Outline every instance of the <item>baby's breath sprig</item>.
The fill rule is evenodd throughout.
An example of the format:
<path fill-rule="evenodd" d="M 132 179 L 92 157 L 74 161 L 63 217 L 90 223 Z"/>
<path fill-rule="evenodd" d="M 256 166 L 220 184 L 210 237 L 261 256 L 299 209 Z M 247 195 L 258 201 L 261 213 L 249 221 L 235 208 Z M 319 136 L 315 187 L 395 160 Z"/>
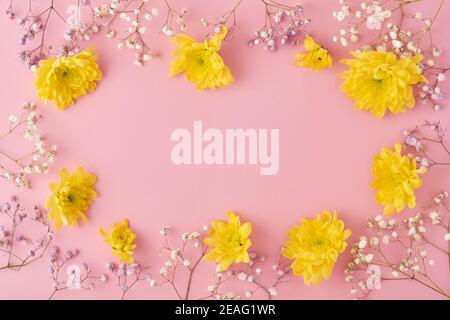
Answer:
<path fill-rule="evenodd" d="M 281 256 L 276 263 L 272 265 L 271 271 L 275 273 L 275 279 L 266 284 L 261 277 L 264 271 L 265 267 L 269 262 L 266 258 L 253 252 L 249 254 L 251 260 L 241 268 L 234 266 L 233 269 L 223 272 L 216 272 L 213 277 L 215 282 L 208 286 L 208 295 L 199 300 L 209 299 L 230 300 L 250 299 L 256 296 L 261 292 L 266 299 L 271 300 L 279 294 L 279 286 L 292 281 L 292 274 L 289 262 Z M 239 292 L 234 292 L 229 289 L 235 288 L 233 285 L 235 281 L 239 282 Z M 225 290 L 224 283 L 230 284 L 228 290 Z"/>
<path fill-rule="evenodd" d="M 80 252 L 78 249 L 68 250 L 62 253 L 58 246 L 53 246 L 51 249 L 51 254 L 49 258 L 49 262 L 48 271 L 53 283 L 53 289 L 48 299 L 51 300 L 58 292 L 69 289 L 82 290 L 80 289 L 91 291 L 96 287 L 95 282 L 103 283 L 107 281 L 107 276 L 103 274 L 98 275 L 93 272 L 87 263 L 67 265 L 71 262 L 78 256 Z"/>
<path fill-rule="evenodd" d="M 227 27 L 228 31 L 224 41 L 230 40 L 233 38 L 234 34 L 239 28 L 237 21 L 237 11 L 241 4 L 243 0 L 239 0 L 234 7 L 223 14 L 220 17 L 217 22 L 209 22 L 207 19 L 203 18 L 200 19 L 202 26 L 213 29 L 207 36 L 207 38 L 213 37 L 211 36 L 216 33 L 220 33 L 223 27 Z"/>
<path fill-rule="evenodd" d="M 106 267 L 111 274 L 116 278 L 116 285 L 120 288 L 121 292 L 121 300 L 124 300 L 126 295 L 138 282 L 145 281 L 152 287 L 156 287 L 158 284 L 156 280 L 155 281 L 148 271 L 151 267 L 143 267 L 138 263 L 122 263 L 118 265 L 111 263 L 107 263 Z"/>
<path fill-rule="evenodd" d="M 178 299 L 183 300 L 187 300 L 191 298 L 191 287 L 194 273 L 207 252 L 208 247 L 203 242 L 208 227 L 204 226 L 202 232 L 186 232 L 181 234 L 181 244 L 175 247 L 171 245 L 168 236 L 171 229 L 170 227 L 165 227 L 161 228 L 160 233 L 164 239 L 162 248 L 160 254 L 168 258 L 164 265 L 160 270 L 160 275 L 163 280 L 156 283 L 160 286 L 166 284 L 172 287 Z M 177 281 L 177 275 L 184 270 L 187 274 L 187 282 L 184 284 L 182 289 Z"/>
<path fill-rule="evenodd" d="M 9 126 L 5 133 L 0 134 L 0 142 L 13 137 L 18 134 L 24 137 L 28 141 L 32 142 L 33 148 L 25 154 L 18 156 L 2 148 L 0 150 L 0 176 L 6 180 L 13 183 L 18 187 L 31 187 L 28 176 L 33 175 L 40 175 L 48 173 L 50 164 L 55 161 L 57 146 L 49 146 L 45 143 L 41 133 L 39 131 L 37 125 L 40 116 L 35 110 L 37 106 L 33 103 L 28 102 L 23 104 L 21 115 L 12 115 L 8 116 Z"/>
<path fill-rule="evenodd" d="M 78 0 L 74 17 L 75 21 L 69 21 L 63 14 L 60 8 L 55 0 L 48 0 L 44 10 L 39 5 L 37 10 L 35 1 L 28 0 L 27 5 L 26 13 L 16 20 L 20 29 L 19 42 L 22 48 L 18 54 L 20 60 L 28 66 L 31 70 L 35 70 L 39 64 L 40 60 L 44 59 L 53 54 L 62 55 L 73 55 L 80 51 L 82 42 L 90 39 L 91 35 L 99 30 L 99 26 L 90 18 L 86 24 L 78 21 L 81 14 L 82 7 L 86 7 L 90 11 L 92 11 L 89 0 Z M 51 43 L 47 36 L 47 31 L 50 26 L 62 22 L 66 28 L 64 34 L 65 43 L 59 46 Z M 11 20 L 16 18 L 15 12 L 16 2 L 11 0 L 6 13 Z M 56 52 L 52 49 L 58 48 Z M 38 13 L 34 12 L 39 9 Z"/>
<path fill-rule="evenodd" d="M 166 15 L 164 23 L 161 28 L 161 32 L 168 37 L 172 38 L 177 34 L 176 29 L 182 32 L 186 32 L 188 28 L 185 22 L 185 17 L 188 11 L 185 7 L 180 10 L 174 9 L 170 4 L 168 0 L 164 0 L 166 8 Z"/>
<path fill-rule="evenodd" d="M 373 49 L 394 52 L 402 57 L 414 55 L 420 53 L 437 56 L 440 51 L 433 43 L 432 28 L 444 4 L 445 0 L 441 0 L 437 9 L 433 17 L 424 17 L 421 12 L 411 12 L 410 5 L 422 2 L 419 0 L 395 0 L 381 1 L 377 0 L 359 1 L 359 6 L 353 6 L 346 0 L 339 0 L 341 6 L 339 10 L 333 12 L 333 16 L 340 22 L 346 22 L 348 26 L 339 30 L 339 34 L 334 36 L 333 40 L 340 43 L 344 48 L 349 42 L 358 42 L 360 39 L 359 34 L 363 25 L 369 30 L 373 30 L 377 31 L 376 36 L 373 40 L 363 46 L 362 50 Z M 411 21 L 408 25 L 407 20 Z"/>
<path fill-rule="evenodd" d="M 53 233 L 47 221 L 47 216 L 46 211 L 35 205 L 30 213 L 20 201 L 13 195 L 10 201 L 0 206 L 0 216 L 2 223 L 0 226 L 0 252 L 6 261 L 0 265 L 0 270 L 8 269 L 15 271 L 20 271 L 23 267 L 28 265 L 41 258 L 53 239 Z M 26 233 L 35 234 L 37 229 L 39 236 L 30 236 Z M 28 230 L 25 230 L 25 225 Z"/>
<path fill-rule="evenodd" d="M 441 121 L 425 121 L 422 125 L 418 126 L 411 130 L 407 130 L 403 132 L 405 138 L 404 143 L 407 148 L 408 156 L 415 159 L 418 164 L 423 167 L 430 168 L 434 166 L 450 166 L 450 148 L 445 140 L 446 131 L 442 126 Z M 437 155 L 431 155 L 429 150 L 432 145 L 437 145 L 442 154 Z M 434 150 L 432 151 L 436 152 L 439 150 Z M 427 132 L 424 131 L 428 128 Z"/>
<path fill-rule="evenodd" d="M 428 84 L 420 85 L 420 89 L 418 94 L 418 98 L 420 102 L 424 104 L 428 102 L 432 104 L 434 110 L 439 112 L 442 108 L 442 105 L 438 102 L 445 96 L 441 89 L 443 83 L 447 78 L 446 74 L 450 69 L 450 68 L 442 68 L 436 66 L 433 60 L 429 60 L 424 64 L 422 66 L 423 74 L 428 80 Z"/>
<path fill-rule="evenodd" d="M 247 42 L 250 47 L 257 46 L 262 46 L 266 50 L 270 52 L 276 52 L 280 46 L 288 44 L 296 45 L 302 40 L 302 36 L 306 35 L 305 28 L 310 22 L 309 18 L 304 17 L 303 12 L 304 10 L 302 6 L 298 4 L 293 6 L 284 4 L 271 0 L 260 0 L 264 7 L 264 26 L 254 32 L 254 36 Z"/>
<path fill-rule="evenodd" d="M 410 281 L 427 288 L 449 299 L 450 294 L 432 275 L 430 269 L 434 267 L 435 261 L 431 256 L 442 254 L 450 258 L 450 206 L 448 202 L 449 193 L 445 191 L 437 194 L 430 204 L 425 204 L 418 213 L 403 220 L 387 219 L 381 216 L 368 219 L 367 228 L 370 234 L 366 236 L 361 236 L 358 241 L 351 246 L 352 261 L 347 266 L 345 270 L 345 280 L 352 284 L 351 293 L 359 299 L 367 299 L 372 291 L 382 289 L 383 281 Z M 396 247 L 390 252 L 402 252 L 395 257 L 386 253 L 388 248 Z M 435 235 L 441 236 L 440 240 L 436 240 Z"/>
<path fill-rule="evenodd" d="M 150 7 L 149 0 L 112 0 L 110 3 L 104 4 L 94 8 L 95 16 L 106 29 L 106 36 L 109 40 L 115 38 L 121 25 L 117 23 L 118 19 L 127 22 L 128 26 L 123 36 L 118 37 L 117 47 L 119 50 L 127 48 L 135 51 L 135 57 L 134 64 L 140 68 L 147 61 L 153 60 L 160 55 L 150 48 L 147 41 L 144 37 L 147 31 L 146 24 L 159 15 L 159 10 L 154 7 Z"/>
<path fill-rule="evenodd" d="M 246 298 L 251 298 L 256 292 L 261 291 L 265 294 L 268 300 L 272 300 L 272 298 L 278 295 L 279 286 L 282 284 L 291 282 L 293 280 L 292 276 L 292 272 L 289 261 L 285 259 L 281 256 L 276 263 L 272 265 L 272 271 L 275 272 L 275 279 L 269 285 L 263 284 L 261 280 L 258 278 L 262 273 L 262 264 L 268 261 L 266 259 L 264 256 L 259 256 L 252 252 L 251 257 L 251 263 L 247 264 L 247 271 L 244 273 L 247 274 L 247 281 L 251 279 L 250 283 L 254 284 L 255 288 L 247 290 L 244 294 Z"/>

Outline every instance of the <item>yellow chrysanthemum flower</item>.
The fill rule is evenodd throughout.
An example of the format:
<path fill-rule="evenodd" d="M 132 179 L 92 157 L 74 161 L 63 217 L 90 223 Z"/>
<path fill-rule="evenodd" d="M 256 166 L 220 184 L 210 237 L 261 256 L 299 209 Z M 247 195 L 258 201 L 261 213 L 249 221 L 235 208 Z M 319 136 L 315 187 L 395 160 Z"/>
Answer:
<path fill-rule="evenodd" d="M 120 262 L 131 263 L 134 261 L 133 256 L 133 250 L 137 245 L 133 243 L 136 238 L 136 234 L 129 228 L 129 224 L 127 219 L 124 219 L 120 224 L 116 223 L 111 227 L 109 227 L 109 234 L 102 229 L 99 230 L 101 235 L 104 237 L 104 241 L 111 246 L 112 250 L 112 254 L 119 257 Z"/>
<path fill-rule="evenodd" d="M 304 48 L 308 53 L 304 54 L 300 53 L 295 53 L 294 57 L 299 60 L 294 63 L 295 66 L 302 66 L 306 68 L 310 68 L 314 71 L 315 70 L 321 70 L 328 67 L 331 67 L 333 62 L 332 58 L 327 49 L 324 48 L 317 44 L 311 36 L 307 35 L 303 43 Z"/>
<path fill-rule="evenodd" d="M 64 56 L 40 60 L 39 67 L 36 71 L 36 79 L 34 86 L 37 90 L 38 97 L 46 103 L 52 100 L 61 111 L 74 104 L 74 100 L 91 92 L 96 88 L 96 81 L 101 80 L 102 74 L 96 61 L 97 57 L 92 47 L 85 50 L 75 55 L 71 56 Z"/>
<path fill-rule="evenodd" d="M 286 257 L 295 261 L 290 265 L 294 275 L 304 277 L 304 283 L 318 285 L 322 280 L 331 278 L 332 271 L 340 253 L 344 251 L 347 245 L 346 240 L 351 236 L 351 229 L 345 229 L 344 222 L 339 219 L 335 210 L 332 214 L 325 210 L 314 219 L 302 219 L 300 225 L 296 226 L 289 230 L 288 235 L 289 240 L 285 243 L 281 253 Z"/>
<path fill-rule="evenodd" d="M 205 40 L 202 42 L 198 42 L 186 35 L 180 34 L 174 37 L 171 42 L 180 48 L 173 51 L 175 58 L 170 64 L 170 77 L 175 76 L 181 73 L 185 72 L 187 80 L 191 81 L 196 84 L 197 89 L 202 90 L 209 88 L 211 89 L 220 88 L 230 85 L 234 81 L 229 69 L 225 64 L 218 52 L 221 48 L 221 44 L 227 33 L 227 28 L 223 26 L 220 33 L 214 34 L 210 40 Z"/>
<path fill-rule="evenodd" d="M 93 187 L 96 182 L 96 176 L 92 174 L 85 172 L 84 168 L 80 167 L 71 175 L 66 168 L 61 169 L 60 174 L 60 184 L 52 183 L 50 184 L 50 188 L 53 193 L 53 195 L 47 199 L 45 206 L 50 209 L 48 216 L 49 220 L 54 220 L 56 228 L 60 228 L 62 225 L 71 226 L 76 226 L 80 217 L 85 222 L 88 220 L 85 214 L 93 200 L 97 195 Z"/>
<path fill-rule="evenodd" d="M 375 178 L 372 183 L 372 188 L 376 189 L 376 202 L 384 206 L 384 215 L 390 215 L 395 212 L 400 213 L 407 204 L 410 209 L 416 207 L 416 200 L 414 190 L 419 188 L 423 183 L 418 174 L 422 174 L 426 172 L 426 167 L 417 168 L 415 159 L 411 159 L 407 156 L 401 154 L 402 146 L 396 143 L 394 151 L 387 148 L 383 148 L 380 154 L 374 157 L 374 165 L 372 169 L 372 173 Z"/>
<path fill-rule="evenodd" d="M 208 246 L 212 248 L 204 257 L 205 260 L 218 263 L 218 268 L 222 271 L 227 270 L 233 262 L 238 263 L 242 262 L 247 263 L 250 261 L 249 256 L 247 251 L 251 245 L 251 240 L 249 239 L 252 229 L 252 225 L 248 222 L 241 225 L 240 218 L 231 211 L 227 212 L 228 222 L 216 220 L 212 222 L 212 228 L 209 232 L 210 237 L 204 238 L 204 243 Z"/>
<path fill-rule="evenodd" d="M 340 76 L 345 80 L 341 87 L 342 91 L 346 93 L 349 98 L 355 101 L 355 108 L 359 110 L 370 110 L 373 115 L 377 118 L 382 118 L 388 109 L 394 114 L 407 111 L 405 107 L 413 108 L 415 104 L 412 85 L 422 82 L 427 82 L 426 78 L 421 74 L 421 70 L 418 64 L 423 58 L 422 54 L 413 57 L 397 59 L 396 54 L 389 52 L 366 51 L 361 53 L 350 52 L 355 59 L 347 59 L 341 60 L 341 63 L 348 65 L 350 69 L 343 72 Z"/>

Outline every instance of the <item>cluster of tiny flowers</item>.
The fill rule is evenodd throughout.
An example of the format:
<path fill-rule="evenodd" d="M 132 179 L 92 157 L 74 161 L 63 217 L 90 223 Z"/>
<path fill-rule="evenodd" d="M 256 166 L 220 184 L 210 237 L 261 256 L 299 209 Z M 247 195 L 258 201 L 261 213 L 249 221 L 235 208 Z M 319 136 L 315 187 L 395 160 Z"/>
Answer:
<path fill-rule="evenodd" d="M 262 28 L 254 32 L 254 36 L 247 42 L 250 47 L 259 46 L 270 52 L 276 52 L 280 46 L 288 44 L 295 45 L 299 43 L 301 36 L 305 34 L 305 27 L 310 23 L 310 19 L 304 17 L 303 12 L 303 7 L 299 5 L 291 6 L 286 5 L 271 1 L 262 1 L 265 6 L 265 23 Z"/>
<path fill-rule="evenodd" d="M 66 26 L 64 33 L 64 38 L 68 43 L 58 48 L 58 55 L 68 55 L 77 53 L 80 49 L 80 42 L 86 40 L 90 40 L 90 34 L 97 32 L 100 28 L 92 22 L 89 24 L 83 24 L 79 21 L 76 21 L 76 24 L 71 25 L 72 21 L 66 20 L 53 2 L 45 9 L 35 14 L 34 4 L 33 0 L 28 2 L 28 10 L 23 10 L 27 13 L 25 15 L 16 19 L 18 27 L 20 28 L 19 43 L 22 48 L 18 54 L 19 59 L 29 67 L 33 71 L 38 67 L 39 61 L 48 57 L 55 46 L 47 42 L 49 37 L 46 37 L 47 28 L 53 21 L 54 17 Z M 8 18 L 15 19 L 15 15 L 13 12 L 12 2 L 7 11 Z M 84 0 L 79 3 L 89 7 L 91 2 Z M 78 8 L 79 12 L 82 9 Z"/>
<path fill-rule="evenodd" d="M 180 247 L 175 248 L 169 247 L 169 242 L 165 239 L 163 248 L 162 252 L 165 253 L 168 259 L 160 269 L 160 274 L 166 281 L 170 278 L 175 278 L 175 273 L 178 267 L 182 267 L 188 270 L 192 263 L 192 258 L 187 256 L 186 255 L 187 244 L 191 244 L 193 248 L 203 250 L 203 236 L 205 235 L 195 231 L 193 232 L 186 232 L 181 234 L 181 243 Z M 170 227 L 161 227 L 160 233 L 163 237 L 167 237 L 171 229 Z M 205 226 L 205 230 L 207 229 Z"/>
<path fill-rule="evenodd" d="M 146 23 L 152 20 L 160 14 L 158 8 L 149 8 L 149 0 L 134 0 L 130 1 L 118 0 L 114 0 L 109 3 L 104 4 L 94 8 L 96 18 L 100 20 L 100 24 L 106 27 L 106 38 L 113 39 L 118 33 L 116 26 L 117 18 L 127 23 L 125 36 L 118 38 L 117 48 L 120 50 L 127 48 L 133 50 L 135 55 L 134 64 L 139 67 L 143 66 L 144 62 L 154 60 L 159 54 L 151 50 L 144 39 L 147 29 Z"/>
<path fill-rule="evenodd" d="M 340 22 L 347 21 L 357 21 L 352 23 L 349 28 L 340 29 L 338 35 L 333 36 L 333 40 L 340 43 L 343 47 L 347 46 L 349 41 L 354 42 L 358 42 L 359 38 L 360 26 L 365 25 L 370 30 L 380 30 L 383 28 L 385 21 L 389 19 L 392 15 L 392 11 L 382 7 L 378 1 L 364 1 L 360 2 L 360 7 L 355 9 L 345 0 L 339 0 L 341 6 L 338 11 L 333 11 L 332 15 Z M 392 22 L 389 27 L 393 27 Z"/>
<path fill-rule="evenodd" d="M 78 249 L 68 250 L 63 252 L 56 246 L 52 246 L 49 259 L 48 272 L 53 283 L 53 290 L 49 298 L 49 299 L 53 298 L 56 293 L 63 290 L 70 289 L 80 290 L 82 289 L 92 291 L 96 287 L 95 282 L 100 282 L 102 283 L 107 281 L 107 276 L 103 274 L 98 275 L 93 272 L 87 263 L 75 264 L 69 264 L 79 255 L 80 251 Z M 65 272 L 61 271 L 65 268 Z"/>
<path fill-rule="evenodd" d="M 157 281 L 152 278 L 149 280 L 150 286 L 161 286 L 166 284 L 170 284 L 179 299 L 189 299 L 189 291 L 190 285 L 186 285 L 187 291 L 183 295 L 179 289 L 180 285 L 180 277 L 177 275 L 181 272 L 189 274 L 188 281 L 191 281 L 192 275 L 196 270 L 196 268 L 206 253 L 207 249 L 203 242 L 207 230 L 207 226 L 204 226 L 202 232 L 192 231 L 194 232 L 185 232 L 177 236 L 180 240 L 179 245 L 175 246 L 170 245 L 169 237 L 171 234 L 172 228 L 169 226 L 165 226 L 160 229 L 160 234 L 163 238 L 163 246 L 159 254 L 166 259 L 159 272 L 162 281 Z"/>
<path fill-rule="evenodd" d="M 429 256 L 429 251 L 440 252 L 433 249 L 441 247 L 441 243 L 433 243 L 425 234 L 438 234 L 443 232 L 442 240 L 445 241 L 445 248 L 450 240 L 447 224 L 450 220 L 448 216 L 444 219 L 438 211 L 443 209 L 450 214 L 450 208 L 447 203 L 448 193 L 444 191 L 434 197 L 432 205 L 424 205 L 421 212 L 400 221 L 393 219 L 386 220 L 383 216 L 369 218 L 366 226 L 371 235 L 361 236 L 357 242 L 352 244 L 350 252 L 352 256 L 351 262 L 347 264 L 345 271 L 345 281 L 352 283 L 351 294 L 360 294 L 359 298 L 366 298 L 373 289 L 381 289 L 381 281 L 398 280 L 412 280 L 419 284 L 424 285 L 443 295 L 448 296 L 431 278 L 427 268 L 435 266 L 435 261 Z M 385 252 L 388 247 L 395 247 L 395 252 L 402 252 L 397 258 L 393 258 Z M 442 250 L 446 253 L 446 249 Z"/>
<path fill-rule="evenodd" d="M 183 8 L 179 11 L 171 7 L 168 1 L 165 1 L 167 11 L 164 24 L 161 28 L 161 32 L 166 36 L 170 38 L 175 36 L 177 29 L 182 32 L 186 32 L 188 28 L 185 22 L 185 17 L 188 12 L 187 8 Z"/>
<path fill-rule="evenodd" d="M 405 11 L 409 3 L 401 1 L 390 1 L 382 2 L 378 0 L 367 0 L 359 1 L 359 6 L 354 7 L 346 0 L 339 0 L 341 6 L 339 10 L 332 13 L 335 18 L 340 22 L 345 22 L 349 24 L 349 27 L 340 29 L 338 34 L 333 37 L 333 40 L 340 43 L 344 47 L 348 45 L 349 41 L 358 43 L 359 39 L 360 27 L 365 25 L 368 30 L 379 30 L 379 36 L 375 42 L 366 45 L 361 48 L 367 50 L 390 51 L 395 52 L 398 56 L 407 57 L 422 53 L 422 49 L 419 44 L 425 33 L 430 32 L 430 28 L 432 24 L 433 20 L 428 18 L 423 18 L 422 13 L 406 14 Z M 420 21 L 420 30 L 402 30 L 402 21 L 407 18 Z M 437 48 L 432 48 L 433 55 L 438 56 L 441 51 Z M 393 15 L 394 11 L 401 11 L 399 15 Z"/>
<path fill-rule="evenodd" d="M 132 263 L 130 264 L 126 263 L 122 263 L 117 265 L 113 263 L 107 263 L 106 266 L 107 270 L 117 279 L 116 284 L 119 287 L 122 294 L 122 299 L 124 299 L 126 294 L 134 285 L 136 283 L 140 281 L 145 281 L 152 287 L 156 287 L 158 284 L 147 271 L 150 267 L 143 267 L 137 263 Z"/>
<path fill-rule="evenodd" d="M 13 10 L 12 5 L 12 1 L 10 5 L 5 12 L 6 15 L 9 19 L 14 20 L 16 16 Z"/>
<path fill-rule="evenodd" d="M 222 272 L 218 271 L 214 273 L 212 278 L 213 282 L 207 286 L 208 295 L 201 299 L 208 299 L 210 298 L 220 300 L 241 300 L 241 295 L 236 294 L 230 290 L 222 290 L 223 283 L 228 283 L 232 280 L 237 279 L 237 274 L 229 269 L 228 271 Z"/>
<path fill-rule="evenodd" d="M 422 103 L 431 103 L 435 111 L 440 111 L 443 105 L 438 102 L 444 98 L 444 94 L 441 88 L 445 80 L 446 82 L 446 72 L 450 70 L 450 68 L 443 69 L 432 66 L 422 66 L 424 73 L 427 77 L 429 83 L 424 85 L 420 85 L 420 90 L 418 94 L 419 101 Z M 429 60 L 433 63 L 433 60 Z"/>
<path fill-rule="evenodd" d="M 30 213 L 16 197 L 12 197 L 11 201 L 7 202 L 0 206 L 0 216 L 6 217 L 9 222 L 7 225 L 3 224 L 0 225 L 0 246 L 5 255 L 6 262 L 0 265 L 0 270 L 8 268 L 18 271 L 24 266 L 29 264 L 38 259 L 43 255 L 53 238 L 53 233 L 46 219 L 46 212 L 37 206 L 34 206 Z M 35 237 L 36 229 L 37 228 L 39 236 Z"/>
<path fill-rule="evenodd" d="M 243 0 L 239 0 L 235 6 L 230 10 L 221 15 L 219 19 L 214 23 L 209 21 L 205 18 L 202 17 L 200 20 L 202 26 L 206 28 L 211 28 L 213 31 L 207 34 L 207 38 L 211 38 L 215 34 L 221 33 L 224 27 L 227 27 L 227 33 L 223 41 L 231 40 L 236 32 L 239 28 L 236 15 L 237 10 L 241 4 Z"/>
<path fill-rule="evenodd" d="M 27 45 L 32 43 L 35 38 L 35 35 L 43 31 L 43 24 L 40 17 L 34 16 L 30 17 L 26 16 L 17 20 L 17 24 L 21 29 L 21 33 L 19 37 L 19 44 L 23 47 Z M 18 56 L 20 60 L 24 63 L 31 69 L 35 69 L 38 65 L 40 60 L 46 58 L 47 54 L 43 44 L 28 50 L 23 50 L 19 51 Z"/>
<path fill-rule="evenodd" d="M 359 7 L 354 7 L 346 0 L 339 0 L 341 6 L 339 10 L 333 12 L 333 16 L 340 22 L 348 22 L 349 27 L 343 28 L 333 37 L 333 42 L 338 42 L 345 47 L 350 42 L 358 42 L 362 26 L 366 26 L 368 30 L 378 30 L 379 34 L 373 42 L 362 45 L 357 52 L 374 50 L 384 52 L 388 51 L 395 53 L 399 58 L 415 56 L 419 54 L 424 55 L 424 60 L 420 65 L 423 74 L 427 79 L 429 84 L 421 85 L 417 98 L 423 103 L 430 103 L 435 111 L 440 111 L 441 105 L 437 103 L 444 95 L 441 89 L 441 84 L 446 78 L 445 74 L 450 68 L 444 68 L 439 66 L 435 59 L 441 56 L 442 50 L 434 45 L 432 38 L 432 27 L 439 12 L 439 8 L 433 18 L 425 18 L 421 12 L 408 12 L 408 6 L 416 1 L 407 2 L 396 0 L 382 2 L 378 0 L 367 0 L 359 1 Z M 412 30 L 403 29 L 405 19 L 414 20 L 408 25 Z"/>
<path fill-rule="evenodd" d="M 81 21 L 81 15 L 82 9 L 80 6 L 78 9 L 78 19 L 77 19 L 71 23 L 67 23 L 67 27 L 64 32 L 63 36 L 66 43 L 65 45 L 58 47 L 58 56 L 70 56 L 75 54 L 82 50 L 81 45 L 82 42 L 91 40 L 92 36 L 99 32 L 102 26 L 100 22 L 95 17 L 94 10 L 89 0 L 83 0 L 79 3 L 88 9 L 87 10 L 90 18 L 86 21 Z"/>
<path fill-rule="evenodd" d="M 441 121 L 427 121 L 411 130 L 407 130 L 402 133 L 405 137 L 404 144 L 407 148 L 408 153 L 407 154 L 411 159 L 415 159 L 418 164 L 423 167 L 429 168 L 436 165 L 446 165 L 450 164 L 449 162 L 438 162 L 431 160 L 436 156 L 430 157 L 429 150 L 437 151 L 430 146 L 436 144 L 440 146 L 442 151 L 447 158 L 450 157 L 449 149 L 448 149 L 444 140 L 445 135 L 445 131 L 440 122 Z M 427 132 L 431 132 L 431 134 L 424 133 L 425 128 Z M 443 158 L 441 154 L 439 158 Z"/>
<path fill-rule="evenodd" d="M 278 295 L 279 285 L 291 281 L 291 270 L 289 264 L 280 260 L 278 263 L 272 265 L 271 271 L 275 273 L 275 280 L 268 285 L 263 284 L 263 280 L 261 276 L 263 273 L 263 266 L 268 263 L 267 259 L 263 256 L 260 256 L 253 252 L 248 255 L 250 255 L 250 261 L 245 266 L 244 270 L 230 270 L 225 273 L 225 276 L 220 273 L 214 274 L 215 282 L 213 285 L 208 286 L 208 290 L 211 294 L 211 296 L 221 300 L 223 296 L 219 291 L 221 285 L 226 281 L 233 279 L 240 282 L 239 287 L 245 289 L 242 295 L 233 295 L 237 299 L 241 299 L 243 297 L 250 300 L 256 293 L 260 292 L 264 294 L 267 299 L 271 299 Z M 230 292 L 226 292 L 225 296 L 230 296 Z M 243 281 L 246 284 L 242 284 Z"/>
<path fill-rule="evenodd" d="M 18 158 L 9 155 L 3 151 L 7 156 L 8 163 L 0 163 L 0 176 L 6 180 L 14 183 L 18 187 L 29 187 L 28 175 L 40 175 L 48 173 L 50 164 L 55 160 L 57 147 L 54 145 L 50 146 L 45 143 L 42 136 L 38 130 L 37 123 L 40 117 L 35 110 L 37 106 L 33 103 L 23 103 L 21 115 L 11 115 L 8 117 L 9 127 L 5 133 L 0 136 L 0 140 L 9 137 L 16 133 L 22 134 L 25 139 L 33 143 L 33 149 L 28 153 Z"/>

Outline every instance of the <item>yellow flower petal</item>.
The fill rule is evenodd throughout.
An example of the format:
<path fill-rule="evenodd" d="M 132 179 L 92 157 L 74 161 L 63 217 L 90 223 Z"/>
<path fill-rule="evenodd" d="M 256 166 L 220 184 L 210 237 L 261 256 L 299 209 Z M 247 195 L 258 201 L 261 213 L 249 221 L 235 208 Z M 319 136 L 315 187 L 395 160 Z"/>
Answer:
<path fill-rule="evenodd" d="M 195 43 L 195 40 L 188 36 L 184 34 L 178 34 L 170 40 L 172 44 L 173 44 L 179 47 L 188 47 L 194 43 Z"/>
<path fill-rule="evenodd" d="M 248 238 L 250 235 L 252 231 L 252 226 L 249 222 L 245 223 L 241 226 L 239 231 L 242 238 Z"/>
<path fill-rule="evenodd" d="M 317 44 L 311 36 L 307 35 L 304 40 L 303 45 L 305 49 L 305 50 L 309 51 L 313 51 L 319 49 L 321 46 Z"/>
<path fill-rule="evenodd" d="M 208 46 L 214 50 L 215 51 L 219 51 L 221 47 L 222 41 L 226 36 L 228 32 L 228 30 L 226 26 L 222 26 L 222 27 L 219 33 L 215 33 L 212 37 L 211 40 L 208 41 Z"/>

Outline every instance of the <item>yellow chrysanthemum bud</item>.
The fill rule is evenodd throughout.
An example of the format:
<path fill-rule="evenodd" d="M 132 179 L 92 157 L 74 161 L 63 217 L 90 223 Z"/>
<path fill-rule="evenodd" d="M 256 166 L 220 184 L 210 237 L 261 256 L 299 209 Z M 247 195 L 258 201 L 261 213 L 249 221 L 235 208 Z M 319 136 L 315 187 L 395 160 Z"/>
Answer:
<path fill-rule="evenodd" d="M 293 56 L 299 60 L 294 63 L 295 66 L 302 66 L 306 68 L 310 68 L 314 71 L 323 69 L 332 66 L 333 62 L 332 58 L 327 49 L 324 48 L 317 44 L 311 36 L 307 35 L 303 43 L 304 48 L 308 52 L 305 54 L 297 53 Z"/>
<path fill-rule="evenodd" d="M 112 248 L 112 254 L 119 257 L 120 262 L 133 263 L 133 250 L 137 245 L 133 243 L 136 238 L 136 234 L 129 227 L 128 220 L 124 219 L 120 224 L 116 223 L 109 228 L 109 234 L 102 229 L 99 230 L 100 234 L 104 237 L 104 241 Z"/>

